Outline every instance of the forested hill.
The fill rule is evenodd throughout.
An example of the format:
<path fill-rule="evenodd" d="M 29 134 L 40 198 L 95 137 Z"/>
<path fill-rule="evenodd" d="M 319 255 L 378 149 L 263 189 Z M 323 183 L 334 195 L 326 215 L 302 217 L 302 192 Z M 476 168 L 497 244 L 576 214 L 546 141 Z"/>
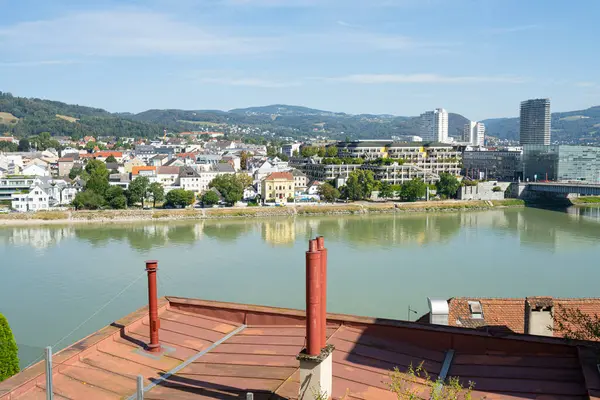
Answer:
<path fill-rule="evenodd" d="M 164 128 L 173 133 L 191 130 L 227 130 L 233 125 L 255 128 L 255 132 L 273 132 L 281 136 L 327 136 L 335 139 L 356 138 L 362 139 L 377 138 L 388 139 L 394 136 L 419 135 L 419 117 L 362 114 L 356 115 L 281 104 L 224 111 L 214 110 L 149 110 L 137 114 L 127 113 L 111 113 L 103 109 L 67 104 L 56 101 L 16 97 L 0 91 L 0 133 L 12 134 L 20 137 L 49 132 L 53 135 L 64 135 L 78 137 L 88 135 L 101 136 L 154 137 L 162 134 Z M 553 141 L 582 144 L 600 144 L 600 106 L 584 110 L 552 114 Z M 485 119 L 488 135 L 506 139 L 518 140 L 518 118 Z M 449 113 L 449 135 L 458 139 L 462 134 L 463 126 L 469 120 L 459 114 Z"/>
<path fill-rule="evenodd" d="M 155 136 L 161 133 L 164 129 L 161 125 L 131 120 L 101 109 L 63 103 L 56 101 L 15 97 L 10 94 L 0 92 L 0 130 L 21 137 L 34 135 L 43 132 L 49 132 L 53 135 L 62 135 L 80 137 L 87 135 L 100 136 Z"/>

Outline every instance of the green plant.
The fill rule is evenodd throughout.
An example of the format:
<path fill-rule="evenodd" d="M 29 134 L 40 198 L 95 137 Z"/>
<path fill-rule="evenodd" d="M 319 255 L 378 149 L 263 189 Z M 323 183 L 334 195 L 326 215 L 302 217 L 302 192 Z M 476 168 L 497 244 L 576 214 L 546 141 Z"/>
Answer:
<path fill-rule="evenodd" d="M 200 200 L 203 204 L 207 206 L 211 206 L 217 204 L 219 201 L 219 197 L 214 191 L 210 190 L 202 195 Z"/>
<path fill-rule="evenodd" d="M 493 192 L 501 192 L 502 190 L 500 186 L 494 186 L 492 189 Z"/>
<path fill-rule="evenodd" d="M 474 382 L 469 381 L 467 387 L 463 386 L 458 377 L 451 377 L 446 380 L 439 378 L 434 381 L 424 368 L 422 362 L 416 368 L 411 364 L 406 372 L 401 372 L 397 367 L 389 374 L 390 380 L 389 387 L 392 392 L 395 393 L 398 399 L 407 399 L 412 400 L 416 399 L 429 398 L 433 400 L 456 400 L 461 399 L 468 400 L 472 400 L 472 391 L 475 385 Z"/>
<path fill-rule="evenodd" d="M 0 313 L 0 382 L 14 375 L 19 372 L 18 348 L 13 334 L 6 318 Z"/>

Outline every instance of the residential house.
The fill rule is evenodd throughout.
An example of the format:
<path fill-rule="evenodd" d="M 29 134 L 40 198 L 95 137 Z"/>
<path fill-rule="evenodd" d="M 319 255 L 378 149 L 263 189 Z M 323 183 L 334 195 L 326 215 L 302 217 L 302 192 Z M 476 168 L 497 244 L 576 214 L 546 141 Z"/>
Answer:
<path fill-rule="evenodd" d="M 119 151 L 97 151 L 93 153 L 92 154 L 92 158 L 105 162 L 108 157 L 113 156 L 116 160 L 118 162 L 122 162 L 123 160 L 123 152 Z"/>
<path fill-rule="evenodd" d="M 163 165 L 169 160 L 169 156 L 165 154 L 157 154 L 157 155 L 151 158 L 148 162 L 149 165 L 158 167 Z"/>
<path fill-rule="evenodd" d="M 147 177 L 151 183 L 157 181 L 157 173 L 156 168 L 158 167 L 152 166 L 140 166 L 136 167 L 132 168 L 131 178 L 132 182 L 135 178 L 140 177 Z"/>
<path fill-rule="evenodd" d="M 232 165 L 235 171 L 239 171 L 241 168 L 241 159 L 239 156 L 231 154 L 227 154 L 222 157 L 222 161 Z"/>
<path fill-rule="evenodd" d="M 487 332 L 528 334 L 536 335 L 562 337 L 564 333 L 559 330 L 555 323 L 566 310 L 578 310 L 585 315 L 593 318 L 600 314 L 600 298 L 564 298 L 542 297 L 510 298 L 474 298 L 462 297 L 445 300 L 430 300 L 430 312 L 420 318 L 418 322 L 431 323 L 439 323 L 438 315 L 442 315 L 442 321 L 444 325 L 482 330 Z"/>
<path fill-rule="evenodd" d="M 136 145 L 134 151 L 134 155 L 145 163 L 146 163 L 153 157 L 158 154 L 158 153 L 155 147 L 150 145 Z"/>
<path fill-rule="evenodd" d="M 142 159 L 135 157 L 124 163 L 124 172 L 127 173 L 131 173 L 134 167 L 138 167 L 145 166 L 145 162 Z"/>
<path fill-rule="evenodd" d="M 131 182 L 130 174 L 128 173 L 117 173 L 113 174 L 109 174 L 109 185 L 114 186 L 119 186 L 125 190 L 128 189 L 129 185 Z"/>
<path fill-rule="evenodd" d="M 184 161 L 177 158 L 173 158 L 169 160 L 162 166 L 173 166 L 182 167 L 186 165 L 187 165 Z"/>
<path fill-rule="evenodd" d="M 248 186 L 248 187 L 244 189 L 243 196 L 243 200 L 247 201 L 256 199 L 259 193 L 258 192 L 254 186 Z"/>
<path fill-rule="evenodd" d="M 11 194 L 11 207 L 18 212 L 23 212 L 47 210 L 49 209 L 49 195 L 46 193 L 36 184 L 27 190 L 17 193 Z"/>
<path fill-rule="evenodd" d="M 35 179 L 34 184 L 44 191 L 49 197 L 49 207 L 65 206 L 71 204 L 79 190 L 78 188 L 62 179 L 54 179 L 50 177 L 39 177 Z"/>
<path fill-rule="evenodd" d="M 156 166 L 157 178 L 157 182 L 161 183 L 165 188 L 175 185 L 180 172 L 180 166 Z"/>
<path fill-rule="evenodd" d="M 286 203 L 288 198 L 294 198 L 294 178 L 291 172 L 273 172 L 261 182 L 261 196 L 263 200 L 268 202 L 273 201 L 279 203 Z"/>
<path fill-rule="evenodd" d="M 180 168 L 177 184 L 180 188 L 198 193 L 202 191 L 201 187 L 205 187 L 200 182 L 201 178 L 198 172 L 193 167 L 189 166 L 185 166 Z"/>
<path fill-rule="evenodd" d="M 292 171 L 291 172 L 294 178 L 294 189 L 296 194 L 304 193 L 306 191 L 308 182 L 308 178 L 307 177 L 304 173 L 297 169 L 292 169 Z"/>
<path fill-rule="evenodd" d="M 58 161 L 58 177 L 67 177 L 71 171 L 75 167 L 82 167 L 83 165 L 78 155 L 73 154 L 69 154 L 68 156 L 60 158 Z"/>
<path fill-rule="evenodd" d="M 313 180 L 315 181 L 310 182 L 310 183 L 307 188 L 306 193 L 309 195 L 318 195 L 319 191 L 319 187 L 324 183 L 319 181 Z"/>
<path fill-rule="evenodd" d="M 124 167 L 122 164 L 116 163 L 106 163 L 106 168 L 110 171 L 117 171 L 113 173 L 125 173 Z"/>
<path fill-rule="evenodd" d="M 22 174 L 28 176 L 50 176 L 50 172 L 45 168 L 37 164 L 33 163 L 30 164 L 30 165 L 22 169 Z"/>
<path fill-rule="evenodd" d="M 33 184 L 35 178 L 26 176 L 11 176 L 9 177 L 4 177 L 0 178 L 0 200 L 11 200 L 12 195 L 24 191 L 28 191 Z"/>

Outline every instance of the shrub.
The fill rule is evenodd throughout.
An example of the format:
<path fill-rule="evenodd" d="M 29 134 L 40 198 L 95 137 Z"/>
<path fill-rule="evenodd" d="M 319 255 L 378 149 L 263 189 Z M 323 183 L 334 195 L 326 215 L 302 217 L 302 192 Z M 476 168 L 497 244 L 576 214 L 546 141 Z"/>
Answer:
<path fill-rule="evenodd" d="M 15 341 L 14 337 L 7 320 L 1 313 L 0 316 L 0 382 L 14 375 L 19 372 L 18 348 Z"/>
<path fill-rule="evenodd" d="M 445 381 L 439 378 L 434 381 L 424 368 L 423 367 L 423 362 L 415 369 L 411 363 L 407 372 L 400 372 L 397 366 L 390 374 L 390 380 L 389 387 L 392 392 L 396 394 L 398 399 L 418 399 L 426 397 L 435 400 L 459 400 L 457 399 L 471 400 L 472 396 L 472 391 L 475 385 L 474 382 L 469 381 L 468 386 L 465 388 L 457 377 L 450 377 Z M 415 382 L 423 383 L 422 389 L 415 388 Z"/>
<path fill-rule="evenodd" d="M 498 192 L 502 191 L 501 187 L 499 186 L 494 186 L 492 189 L 493 192 Z"/>

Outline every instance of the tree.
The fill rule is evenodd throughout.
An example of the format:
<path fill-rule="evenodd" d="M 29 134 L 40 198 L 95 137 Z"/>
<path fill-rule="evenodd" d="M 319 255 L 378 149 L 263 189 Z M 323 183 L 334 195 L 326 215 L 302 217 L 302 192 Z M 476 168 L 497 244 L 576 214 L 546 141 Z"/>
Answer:
<path fill-rule="evenodd" d="M 458 181 L 457 177 L 449 173 L 444 172 L 439 174 L 440 180 L 436 184 L 437 193 L 444 198 L 453 198 L 455 197 L 460 186 L 460 182 Z"/>
<path fill-rule="evenodd" d="M 138 176 L 131 182 L 128 189 L 129 199 L 129 204 L 132 205 L 141 202 L 143 209 L 145 200 L 148 196 L 148 192 L 150 183 L 148 177 Z"/>
<path fill-rule="evenodd" d="M 572 308 L 559 305 L 554 312 L 553 318 L 554 320 L 554 325 L 553 330 L 559 333 L 566 338 L 577 340 L 596 341 L 600 340 L 600 317 L 597 315 L 592 315 L 584 313 L 579 308 Z"/>
<path fill-rule="evenodd" d="M 110 186 L 105 195 L 105 199 L 110 207 L 114 209 L 125 209 L 127 205 L 127 199 L 122 188 L 118 186 Z"/>
<path fill-rule="evenodd" d="M 323 183 L 318 189 L 318 194 L 320 195 L 322 199 L 324 199 L 328 202 L 333 202 L 337 199 L 340 198 L 340 192 L 334 187 L 331 184 L 327 183 Z"/>
<path fill-rule="evenodd" d="M 391 198 L 394 197 L 394 193 L 392 189 L 392 185 L 388 182 L 384 181 L 381 183 L 378 196 L 383 199 Z"/>
<path fill-rule="evenodd" d="M 0 382 L 18 373 L 19 369 L 18 348 L 13 334 L 6 318 L 0 313 Z"/>
<path fill-rule="evenodd" d="M 108 156 L 105 161 L 107 163 L 117 163 L 117 161 L 115 157 L 112 154 Z"/>
<path fill-rule="evenodd" d="M 357 170 L 350 173 L 346 183 L 346 191 L 348 199 L 353 200 L 360 200 L 371 197 L 371 193 L 375 185 L 374 177 L 372 171 L 366 170 Z"/>
<path fill-rule="evenodd" d="M 166 197 L 166 201 L 165 205 L 173 207 L 185 207 L 193 204 L 195 200 L 194 192 L 190 191 L 187 191 L 183 189 L 173 189 L 167 193 Z"/>
<path fill-rule="evenodd" d="M 76 210 L 86 209 L 91 210 L 95 210 L 101 208 L 105 203 L 104 197 L 93 190 L 88 190 L 86 189 L 76 195 L 72 203 Z"/>
<path fill-rule="evenodd" d="M 85 186 L 86 190 L 92 190 L 102 196 L 104 196 L 109 187 L 110 186 L 108 182 L 109 172 L 107 168 L 106 169 L 106 164 L 98 160 L 89 160 L 85 167 L 85 171 L 88 176 Z"/>
<path fill-rule="evenodd" d="M 248 154 L 246 151 L 242 151 L 240 154 L 240 166 L 242 170 L 247 170 L 248 163 Z"/>
<path fill-rule="evenodd" d="M 0 151 L 10 152 L 14 152 L 18 151 L 18 144 L 6 141 L 2 141 L 1 143 L 0 141 Z"/>
<path fill-rule="evenodd" d="M 23 138 L 19 140 L 18 149 L 18 151 L 25 152 L 31 151 L 30 150 L 30 142 L 25 138 Z"/>
<path fill-rule="evenodd" d="M 422 198 L 426 195 L 427 186 L 421 179 L 417 178 L 413 178 L 412 180 L 404 182 L 401 187 L 400 196 L 403 201 L 415 201 Z"/>
<path fill-rule="evenodd" d="M 285 154 L 281 153 L 279 153 L 278 152 L 277 157 L 283 161 L 289 161 L 289 157 Z"/>
<path fill-rule="evenodd" d="M 298 150 L 294 150 L 292 154 L 294 158 L 295 157 L 298 157 L 299 155 L 299 154 Z"/>
<path fill-rule="evenodd" d="M 304 146 L 300 148 L 300 153 L 302 157 L 310 157 L 318 154 L 318 149 L 315 147 L 309 146 Z"/>
<path fill-rule="evenodd" d="M 268 146 L 267 149 L 267 155 L 268 157 L 272 157 L 276 156 L 278 152 L 276 148 L 273 146 Z"/>
<path fill-rule="evenodd" d="M 157 182 L 154 182 L 149 185 L 148 190 L 149 195 L 153 202 L 153 207 L 156 208 L 156 202 L 160 202 L 164 200 L 165 199 L 164 186 Z"/>
<path fill-rule="evenodd" d="M 211 206 L 218 203 L 220 201 L 218 194 L 211 190 L 204 193 L 204 194 L 201 198 L 202 203 L 206 206 Z"/>
<path fill-rule="evenodd" d="M 215 178 L 209 183 L 209 187 L 217 189 L 222 196 L 225 202 L 229 205 L 233 205 L 242 199 L 244 190 L 251 182 L 251 178 L 245 174 L 223 174 L 225 175 L 220 175 Z"/>
<path fill-rule="evenodd" d="M 68 177 L 72 180 L 74 179 L 78 176 L 83 172 L 83 169 L 80 167 L 73 167 L 69 173 Z"/>
<path fill-rule="evenodd" d="M 324 147 L 319 147 L 317 153 L 318 156 L 321 157 L 325 157 L 326 155 L 326 151 Z"/>
<path fill-rule="evenodd" d="M 338 149 L 337 146 L 333 145 L 334 146 L 328 146 L 326 149 L 326 156 L 329 157 L 337 157 L 338 153 Z"/>

